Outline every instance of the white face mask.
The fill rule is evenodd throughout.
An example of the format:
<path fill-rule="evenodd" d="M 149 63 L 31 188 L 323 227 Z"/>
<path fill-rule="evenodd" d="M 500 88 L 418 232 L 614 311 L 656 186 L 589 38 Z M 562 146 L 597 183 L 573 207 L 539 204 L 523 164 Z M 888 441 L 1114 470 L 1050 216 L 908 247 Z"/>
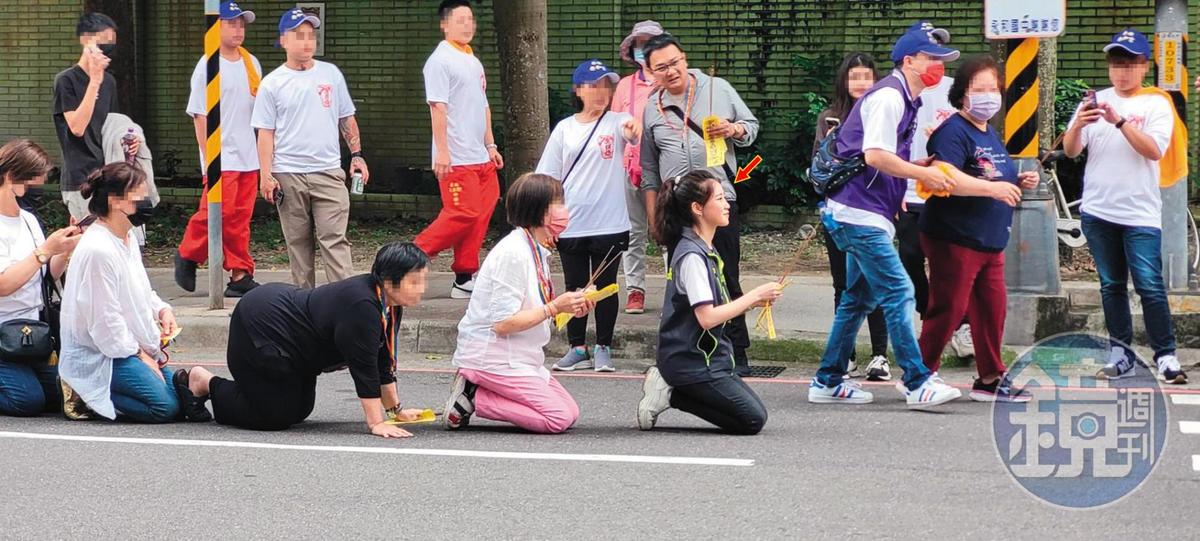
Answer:
<path fill-rule="evenodd" d="M 639 48 L 634 48 L 632 54 L 633 54 L 633 58 L 636 62 L 644 67 L 646 63 L 645 55 L 643 49 Z"/>
<path fill-rule="evenodd" d="M 967 97 L 968 101 L 966 112 L 976 119 L 984 121 L 988 121 L 998 113 L 1002 107 L 1002 99 L 1000 93 L 996 92 L 986 92 L 988 93 L 969 94 Z"/>

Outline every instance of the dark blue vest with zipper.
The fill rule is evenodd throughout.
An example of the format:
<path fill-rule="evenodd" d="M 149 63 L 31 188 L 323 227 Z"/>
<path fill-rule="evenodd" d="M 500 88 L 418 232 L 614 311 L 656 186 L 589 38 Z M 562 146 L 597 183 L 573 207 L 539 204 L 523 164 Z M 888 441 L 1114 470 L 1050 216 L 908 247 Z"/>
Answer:
<path fill-rule="evenodd" d="M 666 382 L 672 386 L 678 386 L 712 381 L 731 376 L 734 364 L 731 341 L 726 334 L 724 323 L 708 330 L 703 329 L 696 318 L 694 309 L 686 294 L 678 290 L 676 278 L 679 263 L 686 256 L 697 254 L 706 262 L 714 305 L 726 304 L 731 301 L 724 281 L 722 269 L 723 263 L 715 251 L 709 249 L 689 227 L 675 247 L 668 276 L 665 298 L 658 339 L 657 366 Z"/>

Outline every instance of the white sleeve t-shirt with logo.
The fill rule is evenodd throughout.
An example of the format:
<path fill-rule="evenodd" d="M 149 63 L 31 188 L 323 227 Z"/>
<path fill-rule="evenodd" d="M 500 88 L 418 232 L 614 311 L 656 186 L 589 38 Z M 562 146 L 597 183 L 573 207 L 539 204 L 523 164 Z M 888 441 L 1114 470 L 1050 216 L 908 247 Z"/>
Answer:
<path fill-rule="evenodd" d="M 1081 212 L 1112 223 L 1133 227 L 1162 228 L 1159 164 L 1138 154 L 1115 125 L 1102 119 L 1082 129 L 1082 140 L 1088 152 L 1084 175 Z M 1162 152 L 1169 146 L 1174 126 L 1173 106 L 1159 95 L 1146 95 L 1122 98 L 1110 87 L 1097 93 L 1097 102 L 1112 104 L 1118 114 L 1151 138 Z"/>
<path fill-rule="evenodd" d="M 255 135 L 251 122 L 256 97 L 251 94 L 244 61 L 240 58 L 236 61 L 229 61 L 222 57 L 220 61 L 221 95 L 220 111 L 221 115 L 221 171 L 236 172 L 247 172 L 256 171 L 260 168 Z M 186 111 L 190 116 L 207 115 L 207 59 L 202 57 L 194 70 L 191 80 L 191 89 Z M 255 68 L 261 76 L 262 68 L 256 57 L 251 56 Z M 201 173 L 204 174 L 205 163 L 201 155 Z"/>
<path fill-rule="evenodd" d="M 423 69 L 427 103 L 442 103 L 447 105 L 447 138 L 452 166 L 483 164 L 490 160 L 485 141 L 487 127 L 487 110 L 489 106 L 486 94 L 486 78 L 482 64 L 475 56 L 459 50 L 444 40 L 438 46 L 426 62 Z M 436 158 L 436 143 L 431 143 L 432 153 Z"/>
<path fill-rule="evenodd" d="M 338 122 L 343 118 L 353 116 L 356 110 L 349 93 L 344 76 L 335 65 L 315 60 L 312 69 L 300 71 L 282 65 L 263 79 L 255 103 L 251 124 L 254 128 L 275 130 L 275 149 L 271 173 L 311 173 L 341 168 Z"/>
<path fill-rule="evenodd" d="M 917 126 L 914 135 L 910 155 L 911 162 L 928 157 L 927 146 L 930 136 L 944 121 L 957 112 L 949 103 L 948 94 L 950 89 L 954 82 L 953 77 L 943 77 L 942 81 L 936 86 L 925 90 L 920 94 L 922 104 L 917 113 L 916 118 Z M 916 181 L 910 178 L 904 200 L 909 204 L 923 205 L 925 201 L 916 195 Z"/>
<path fill-rule="evenodd" d="M 17 217 L 0 216 L 0 272 L 25 259 L 40 245 L 45 242 L 45 237 L 35 217 L 22 209 Z M 9 295 L 0 297 L 0 323 L 15 319 L 39 319 L 39 311 L 43 305 L 41 286 L 41 270 L 18 289 Z"/>
<path fill-rule="evenodd" d="M 631 114 L 608 112 L 599 122 L 581 123 L 573 115 L 559 122 L 550 136 L 536 170 L 564 182 L 565 201 L 570 217 L 569 225 L 560 237 L 567 238 L 615 234 L 630 231 L 625 191 L 628 174 L 623 163 L 624 150 L 627 144 L 623 136 L 623 125 L 633 118 Z M 567 178 L 563 179 L 578 155 L 580 159 Z M 595 131 L 585 149 L 584 144 L 594 127 Z"/>

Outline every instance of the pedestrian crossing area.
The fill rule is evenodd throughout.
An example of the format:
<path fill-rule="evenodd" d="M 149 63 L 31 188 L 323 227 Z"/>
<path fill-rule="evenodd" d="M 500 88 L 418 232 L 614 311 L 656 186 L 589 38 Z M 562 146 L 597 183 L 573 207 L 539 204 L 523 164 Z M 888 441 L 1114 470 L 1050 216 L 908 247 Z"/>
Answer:
<path fill-rule="evenodd" d="M 1174 409 L 1175 415 L 1184 419 L 1178 422 L 1178 426 L 1181 433 L 1185 435 L 1189 435 L 1200 436 L 1200 407 L 1183 407 Z M 1172 405 L 1177 406 L 1200 406 L 1200 394 L 1170 394 Z M 1200 454 L 1194 454 L 1191 458 L 1192 467 L 1194 471 L 1200 472 Z"/>

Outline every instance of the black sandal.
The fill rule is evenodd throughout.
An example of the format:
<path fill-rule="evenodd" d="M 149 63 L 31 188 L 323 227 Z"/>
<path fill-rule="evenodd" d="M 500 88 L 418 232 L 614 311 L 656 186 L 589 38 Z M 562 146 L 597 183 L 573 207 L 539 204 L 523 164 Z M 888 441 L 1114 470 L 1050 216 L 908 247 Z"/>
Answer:
<path fill-rule="evenodd" d="M 212 415 L 204 405 L 209 397 L 197 398 L 189 389 L 189 370 L 177 370 L 173 377 L 173 385 L 180 404 L 180 414 L 187 422 L 209 422 L 213 420 Z"/>

